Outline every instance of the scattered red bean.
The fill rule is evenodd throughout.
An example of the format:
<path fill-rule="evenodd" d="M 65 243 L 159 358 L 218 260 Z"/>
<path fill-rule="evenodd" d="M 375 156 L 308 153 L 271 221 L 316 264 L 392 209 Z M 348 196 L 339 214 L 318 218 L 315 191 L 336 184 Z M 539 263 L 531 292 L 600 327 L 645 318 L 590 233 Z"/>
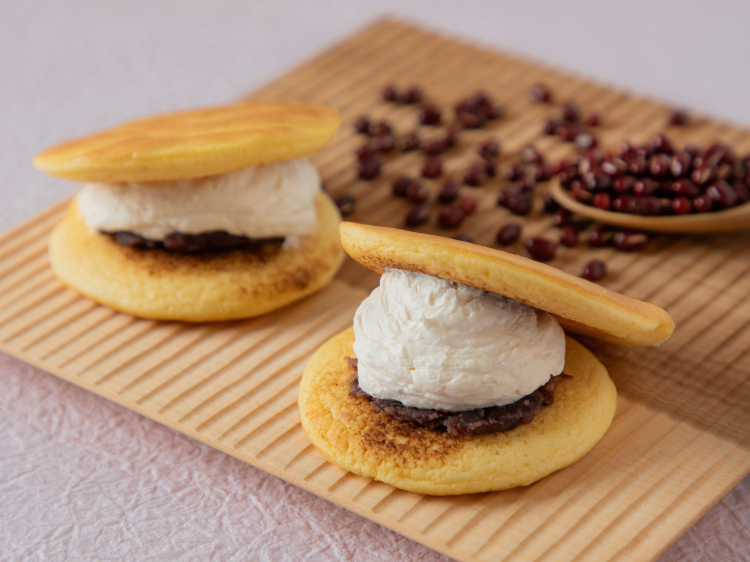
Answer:
<path fill-rule="evenodd" d="M 514 193 L 510 195 L 505 206 L 513 214 L 520 216 L 525 216 L 531 211 L 533 204 L 533 194 L 529 191 L 519 191 L 518 193 Z"/>
<path fill-rule="evenodd" d="M 574 123 L 580 121 L 580 109 L 575 103 L 570 103 L 563 106 L 562 113 L 562 118 L 565 122 Z"/>
<path fill-rule="evenodd" d="M 536 259 L 542 261 L 548 261 L 554 259 L 557 250 L 558 244 L 554 242 L 541 238 L 527 238 L 524 242 L 524 246 L 531 256 Z"/>
<path fill-rule="evenodd" d="M 557 131 L 560 124 L 557 120 L 553 119 L 548 119 L 545 123 L 543 130 L 543 134 L 548 135 L 556 135 Z"/>
<path fill-rule="evenodd" d="M 671 161 L 670 155 L 665 154 L 654 154 L 649 160 L 649 171 L 654 178 L 661 178 L 666 176 L 670 173 Z"/>
<path fill-rule="evenodd" d="M 567 163 L 564 161 L 559 161 L 554 163 L 553 163 L 550 168 L 550 173 L 553 175 L 557 175 L 561 173 Z"/>
<path fill-rule="evenodd" d="M 694 210 L 699 213 L 711 211 L 713 207 L 713 203 L 711 199 L 706 195 L 700 195 L 692 200 Z"/>
<path fill-rule="evenodd" d="M 413 86 L 399 94 L 399 101 L 404 104 L 408 105 L 420 103 L 423 98 L 423 94 L 421 89 L 417 86 Z"/>
<path fill-rule="evenodd" d="M 434 106 L 430 105 L 425 105 L 420 108 L 419 113 L 419 120 L 421 124 L 426 125 L 432 126 L 440 124 L 442 114 L 440 109 Z"/>
<path fill-rule="evenodd" d="M 543 157 L 535 147 L 531 145 L 525 145 L 520 151 L 521 161 L 528 164 L 537 164 L 543 162 Z"/>
<path fill-rule="evenodd" d="M 336 199 L 335 202 L 342 216 L 346 216 L 354 212 L 356 205 L 356 198 L 351 194 L 344 194 Z"/>
<path fill-rule="evenodd" d="M 444 183 L 441 188 L 438 195 L 438 202 L 445 204 L 451 203 L 457 199 L 459 191 L 460 186 L 455 180 L 451 179 Z"/>
<path fill-rule="evenodd" d="M 601 260 L 595 259 L 585 265 L 581 277 L 593 282 L 600 280 L 606 276 L 607 270 L 606 265 Z"/>
<path fill-rule="evenodd" d="M 562 245 L 569 247 L 574 247 L 578 244 L 579 236 L 577 230 L 571 226 L 567 226 L 563 228 L 559 240 Z"/>
<path fill-rule="evenodd" d="M 710 185 L 706 190 L 706 195 L 711 199 L 713 203 L 718 205 L 719 207 L 726 208 L 733 206 L 737 201 L 737 195 L 730 185 L 726 181 L 720 180 Z"/>
<path fill-rule="evenodd" d="M 626 213 L 630 214 L 634 213 L 636 205 L 636 198 L 626 195 L 616 197 L 612 203 L 612 208 L 615 212 Z"/>
<path fill-rule="evenodd" d="M 691 201 L 688 197 L 680 196 L 672 201 L 672 208 L 675 214 L 688 214 L 692 212 L 693 208 Z"/>
<path fill-rule="evenodd" d="M 479 92 L 457 103 L 454 108 L 457 120 L 464 128 L 475 129 L 482 128 L 489 121 L 501 117 L 504 112 L 502 106 L 495 104 L 493 100 L 485 93 Z"/>
<path fill-rule="evenodd" d="M 545 181 L 549 180 L 552 176 L 552 165 L 546 163 L 543 163 L 532 166 L 531 168 L 533 172 L 533 176 L 536 181 Z"/>
<path fill-rule="evenodd" d="M 581 132 L 580 128 L 575 124 L 566 123 L 559 126 L 556 130 L 556 135 L 564 141 L 568 142 L 572 142 Z"/>
<path fill-rule="evenodd" d="M 706 165 L 702 165 L 695 168 L 690 176 L 692 180 L 700 186 L 704 186 L 709 183 L 716 179 L 716 168 Z"/>
<path fill-rule="evenodd" d="M 606 211 L 610 210 L 611 206 L 611 198 L 609 193 L 603 192 L 594 195 L 593 203 L 595 207 Z"/>
<path fill-rule="evenodd" d="M 462 178 L 462 182 L 466 185 L 472 187 L 478 187 L 484 183 L 486 176 L 485 172 L 483 167 L 473 165 L 463 173 Z"/>
<path fill-rule="evenodd" d="M 553 226 L 560 228 L 569 224 L 569 222 L 571 215 L 570 211 L 564 208 L 559 208 L 553 213 L 551 223 L 552 221 Z"/>
<path fill-rule="evenodd" d="M 500 152 L 500 146 L 498 142 L 494 139 L 490 139 L 479 146 L 477 152 L 479 156 L 485 159 L 491 159 L 494 161 L 498 156 Z"/>
<path fill-rule="evenodd" d="M 613 240 L 616 248 L 622 251 L 629 252 L 638 251 L 644 249 L 649 244 L 649 239 L 647 235 L 643 233 L 628 231 L 623 231 L 615 234 Z"/>
<path fill-rule="evenodd" d="M 683 125 L 687 123 L 688 116 L 685 110 L 678 109 L 671 112 L 668 121 L 669 125 L 675 126 L 679 126 Z"/>
<path fill-rule="evenodd" d="M 613 188 L 615 192 L 623 194 L 633 193 L 635 185 L 639 182 L 635 177 L 631 176 L 622 176 L 615 179 L 613 183 Z"/>
<path fill-rule="evenodd" d="M 672 183 L 669 190 L 673 194 L 680 196 L 695 197 L 700 194 L 700 190 L 694 183 L 687 179 L 681 178 Z"/>
<path fill-rule="evenodd" d="M 651 195 L 656 192 L 660 185 L 650 178 L 642 178 L 634 183 L 629 191 L 636 195 L 641 196 L 647 196 Z M 626 177 L 632 177 L 631 175 Z"/>
<path fill-rule="evenodd" d="M 419 149 L 421 142 L 419 135 L 415 132 L 412 132 L 399 139 L 398 144 L 399 148 L 404 152 L 408 152 L 413 151 Z"/>
<path fill-rule="evenodd" d="M 369 134 L 370 120 L 365 116 L 361 116 L 355 121 L 354 126 L 356 132 L 360 134 Z"/>
<path fill-rule="evenodd" d="M 602 225 L 597 225 L 589 232 L 588 239 L 588 244 L 593 247 L 602 247 L 606 245 L 611 241 L 612 237 L 612 233 L 606 226 Z"/>
<path fill-rule="evenodd" d="M 499 229 L 496 238 L 497 243 L 502 246 L 506 246 L 515 242 L 519 239 L 522 229 L 521 225 L 517 223 L 508 223 Z"/>
<path fill-rule="evenodd" d="M 429 191 L 425 185 L 420 182 L 415 181 L 407 188 L 406 195 L 407 199 L 413 203 L 423 203 L 428 200 L 429 195 Z"/>
<path fill-rule="evenodd" d="M 392 128 L 390 124 L 385 121 L 370 121 L 368 128 L 368 135 L 375 137 L 392 134 Z"/>
<path fill-rule="evenodd" d="M 390 152 L 395 148 L 396 142 L 395 137 L 391 134 L 384 134 L 386 135 L 381 135 L 374 138 L 369 143 L 373 151 L 381 153 L 386 153 Z"/>
<path fill-rule="evenodd" d="M 548 194 L 543 197 L 544 208 L 545 212 L 549 213 L 553 213 L 559 209 L 560 207 L 559 203 L 549 194 Z"/>
<path fill-rule="evenodd" d="M 465 218 L 466 215 L 462 209 L 456 206 L 446 206 L 441 209 L 439 215 L 439 223 L 444 228 L 456 228 L 460 226 Z"/>
<path fill-rule="evenodd" d="M 377 152 L 371 142 L 365 144 L 360 146 L 355 152 L 356 155 L 359 161 L 364 161 L 376 156 Z"/>
<path fill-rule="evenodd" d="M 488 156 L 481 161 L 476 164 L 474 164 L 480 167 L 483 171 L 485 175 L 491 178 L 496 176 L 497 170 L 497 163 L 495 159 Z"/>
<path fill-rule="evenodd" d="M 589 126 L 595 127 L 600 125 L 601 121 L 601 117 L 599 113 L 592 113 L 586 118 L 585 123 Z"/>
<path fill-rule="evenodd" d="M 407 192 L 410 186 L 415 183 L 415 180 L 410 177 L 406 176 L 402 176 L 393 181 L 392 188 L 392 192 L 394 196 L 399 197 L 407 197 Z"/>
<path fill-rule="evenodd" d="M 643 197 L 636 197 L 635 202 L 634 213 L 639 215 L 650 216 L 659 215 L 662 211 L 664 206 L 660 198 L 649 196 L 645 196 Z"/>
<path fill-rule="evenodd" d="M 457 204 L 460 209 L 467 215 L 473 214 L 476 209 L 477 203 L 476 198 L 468 196 L 463 196 L 458 200 Z"/>
<path fill-rule="evenodd" d="M 381 92 L 381 96 L 384 101 L 390 102 L 394 102 L 398 101 L 399 94 L 397 90 L 394 85 L 386 85 Z"/>
<path fill-rule="evenodd" d="M 448 147 L 444 139 L 433 139 L 422 143 L 421 147 L 423 153 L 430 155 L 437 155 L 445 151 Z"/>
<path fill-rule="evenodd" d="M 732 184 L 732 188 L 737 196 L 737 203 L 740 204 L 750 201 L 750 189 L 748 189 L 748 186 L 739 181 L 737 181 Z"/>
<path fill-rule="evenodd" d="M 672 176 L 677 178 L 689 175 L 692 168 L 692 164 L 693 158 L 691 154 L 684 150 L 679 153 L 673 155 L 670 164 L 670 172 Z"/>
<path fill-rule="evenodd" d="M 597 140 L 594 136 L 589 133 L 580 133 L 575 136 L 574 141 L 575 145 L 578 150 L 585 151 L 597 146 Z"/>
<path fill-rule="evenodd" d="M 518 165 L 513 165 L 507 167 L 503 169 L 502 173 L 504 178 L 509 181 L 514 181 L 519 180 L 523 172 L 522 171 L 522 167 Z"/>
<path fill-rule="evenodd" d="M 672 142 L 669 138 L 662 134 L 657 134 L 648 143 L 650 148 L 655 152 L 670 155 L 676 151 Z"/>
<path fill-rule="evenodd" d="M 451 127 L 447 130 L 442 140 L 446 147 L 446 148 L 450 148 L 455 147 L 458 142 L 460 134 L 460 129 Z"/>
<path fill-rule="evenodd" d="M 620 176 L 626 173 L 628 168 L 628 165 L 626 161 L 615 156 L 608 156 L 601 165 L 601 170 L 608 175 L 614 177 Z"/>
<path fill-rule="evenodd" d="M 422 167 L 421 173 L 423 177 L 428 178 L 436 178 L 442 175 L 442 161 L 439 157 L 435 156 L 429 156 L 425 161 Z"/>
<path fill-rule="evenodd" d="M 530 88 L 529 93 L 531 100 L 536 103 L 545 103 L 550 102 L 552 97 L 550 90 L 545 86 L 541 84 L 536 84 Z"/>
<path fill-rule="evenodd" d="M 411 209 L 406 218 L 406 222 L 407 226 L 414 227 L 424 224 L 430 219 L 430 208 L 428 204 L 419 204 Z"/>
<path fill-rule="evenodd" d="M 376 154 L 371 157 L 358 162 L 358 177 L 364 180 L 372 180 L 380 174 L 381 168 L 381 163 Z"/>

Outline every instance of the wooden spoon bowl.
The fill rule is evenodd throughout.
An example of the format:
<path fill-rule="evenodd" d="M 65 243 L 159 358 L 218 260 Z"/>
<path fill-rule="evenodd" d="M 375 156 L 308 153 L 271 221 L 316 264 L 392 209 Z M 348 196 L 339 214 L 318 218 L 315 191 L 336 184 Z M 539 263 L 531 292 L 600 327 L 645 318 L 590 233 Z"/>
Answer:
<path fill-rule="evenodd" d="M 645 216 L 606 211 L 578 202 L 562 187 L 556 177 L 550 183 L 550 192 L 554 199 L 562 206 L 571 211 L 599 222 L 616 226 L 626 229 L 692 234 L 718 232 L 726 232 L 750 229 L 750 201 L 739 206 L 720 211 L 695 214 L 670 216 Z"/>

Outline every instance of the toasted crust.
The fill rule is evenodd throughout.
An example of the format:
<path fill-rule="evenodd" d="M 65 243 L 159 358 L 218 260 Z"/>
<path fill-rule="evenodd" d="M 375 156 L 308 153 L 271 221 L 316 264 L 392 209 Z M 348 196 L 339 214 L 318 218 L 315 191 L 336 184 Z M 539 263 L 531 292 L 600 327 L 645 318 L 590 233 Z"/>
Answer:
<path fill-rule="evenodd" d="M 335 110 L 315 104 L 273 101 L 250 101 L 226 105 L 158 115 L 127 122 L 118 126 L 56 145 L 36 155 L 33 160 L 35 167 L 52 175 L 75 181 L 110 182 L 139 181 L 161 181 L 199 177 L 230 172 L 243 168 L 301 157 L 320 150 L 334 135 L 341 122 Z"/>
<path fill-rule="evenodd" d="M 530 484 L 579 460 L 600 441 L 611 424 L 616 408 L 616 389 L 603 365 L 587 350 L 574 340 L 567 338 L 566 372 L 574 377 L 558 384 L 553 405 L 542 408 L 532 422 L 507 432 L 467 437 L 458 437 L 414 427 L 387 414 L 374 412 L 366 400 L 349 396 L 348 380 L 351 374 L 346 357 L 354 357 L 352 346 L 354 335 L 351 327 L 325 343 L 312 357 L 303 374 L 298 401 L 303 429 L 311 441 L 327 460 L 354 473 L 380 480 L 403 490 L 432 495 L 450 495 L 501 490 Z"/>
<path fill-rule="evenodd" d="M 342 263 L 344 255 L 338 236 L 339 212 L 329 197 L 321 192 L 317 197 L 318 230 L 302 240 L 298 248 L 280 250 L 274 249 L 258 254 L 240 251 L 202 255 L 180 255 L 158 250 L 138 250 L 119 245 L 108 236 L 91 231 L 82 220 L 74 199 L 65 218 L 54 228 L 49 241 L 49 257 L 53 271 L 64 284 L 92 299 L 116 310 L 147 318 L 196 322 L 228 320 L 256 316 L 276 309 L 313 293 L 329 283 Z"/>
<path fill-rule="evenodd" d="M 675 325 L 668 313 L 659 307 L 612 292 L 595 284 L 526 258 L 489 248 L 441 237 L 382 227 L 343 222 L 340 226 L 342 244 L 347 253 L 366 267 L 379 272 L 390 268 L 419 272 L 496 293 L 553 314 L 567 331 L 593 336 L 612 343 L 632 345 L 653 345 L 665 341 L 673 333 Z"/>

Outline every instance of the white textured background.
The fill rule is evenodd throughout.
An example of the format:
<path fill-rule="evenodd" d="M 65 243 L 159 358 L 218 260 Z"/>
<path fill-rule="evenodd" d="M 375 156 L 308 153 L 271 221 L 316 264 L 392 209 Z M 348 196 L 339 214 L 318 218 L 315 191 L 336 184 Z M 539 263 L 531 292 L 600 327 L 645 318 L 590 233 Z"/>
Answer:
<path fill-rule="evenodd" d="M 281 72 L 374 17 L 387 13 L 397 14 L 492 45 L 516 51 L 653 96 L 750 125 L 750 4 L 747 0 L 702 2 L 674 1 L 403 1 L 158 1 L 154 0 L 41 2 L 0 0 L 0 229 L 4 229 L 74 190 L 75 185 L 43 176 L 30 166 L 31 155 L 49 144 L 142 114 L 230 100 Z M 291 557 L 301 560 L 443 560 L 439 555 L 325 501 L 6 356 L 0 355 L 0 560 L 276 560 Z M 750 561 L 750 481 L 748 477 L 664 555 L 663 561 Z"/>

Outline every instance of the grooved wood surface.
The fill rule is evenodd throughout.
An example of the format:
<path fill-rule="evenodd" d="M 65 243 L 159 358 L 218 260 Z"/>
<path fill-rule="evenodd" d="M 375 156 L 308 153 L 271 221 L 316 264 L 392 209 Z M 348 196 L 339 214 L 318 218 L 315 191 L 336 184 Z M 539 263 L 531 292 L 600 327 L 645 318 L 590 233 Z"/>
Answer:
<path fill-rule="evenodd" d="M 611 428 L 600 444 L 581 461 L 531 486 L 504 492 L 441 498 L 408 493 L 344 471 L 326 462 L 308 442 L 300 427 L 296 401 L 298 383 L 306 360 L 323 341 L 350 325 L 355 308 L 377 282 L 377 276 L 349 260 L 331 286 L 299 303 L 254 320 L 196 326 L 137 319 L 102 307 L 64 288 L 49 270 L 45 240 L 68 202 L 62 202 L 0 237 L 0 349 L 317 494 L 459 560 L 653 560 L 750 470 L 750 410 L 744 407 L 750 393 L 750 237 L 746 234 L 695 237 L 659 236 L 643 253 L 625 254 L 609 249 L 561 248 L 552 264 L 576 275 L 593 256 L 606 260 L 610 271 L 604 286 L 667 308 L 679 327 L 670 341 L 657 348 L 627 348 L 581 339 L 607 367 L 619 390 L 618 412 Z M 444 107 L 482 87 L 509 108 L 507 116 L 483 131 L 467 133 L 445 162 L 449 173 L 462 169 L 471 158 L 473 141 L 495 135 L 508 155 L 531 142 L 552 159 L 572 154 L 570 146 L 540 133 L 544 117 L 558 113 L 560 106 L 532 105 L 525 96 L 529 85 L 540 81 L 552 86 L 558 101 L 576 101 L 587 111 L 599 110 L 605 119 L 598 136 L 606 148 L 626 137 L 639 142 L 664 129 L 668 108 L 524 61 L 391 21 L 378 22 L 254 93 L 253 97 L 295 99 L 326 103 L 342 112 L 345 125 L 332 144 L 314 158 L 332 195 L 355 193 L 359 205 L 351 220 L 401 227 L 409 204 L 390 197 L 390 180 L 407 171 L 415 175 L 422 157 L 415 153 L 387 160 L 382 177 L 372 182 L 357 181 L 351 152 L 360 142 L 348 126 L 360 113 L 390 119 L 401 133 L 414 128 L 414 108 L 396 108 L 379 101 L 378 89 L 387 82 L 423 85 L 430 99 Z M 717 139 L 732 143 L 740 152 L 750 152 L 750 132 L 698 117 L 691 126 L 669 131 L 676 140 L 705 144 Z M 471 192 L 480 198 L 479 210 L 463 228 L 480 243 L 491 244 L 497 228 L 511 217 L 493 204 L 499 179 Z M 534 212 L 523 220 L 526 235 L 558 236 L 546 217 Z M 439 232 L 433 221 L 419 231 Z M 523 253 L 519 243 L 509 250 Z"/>

